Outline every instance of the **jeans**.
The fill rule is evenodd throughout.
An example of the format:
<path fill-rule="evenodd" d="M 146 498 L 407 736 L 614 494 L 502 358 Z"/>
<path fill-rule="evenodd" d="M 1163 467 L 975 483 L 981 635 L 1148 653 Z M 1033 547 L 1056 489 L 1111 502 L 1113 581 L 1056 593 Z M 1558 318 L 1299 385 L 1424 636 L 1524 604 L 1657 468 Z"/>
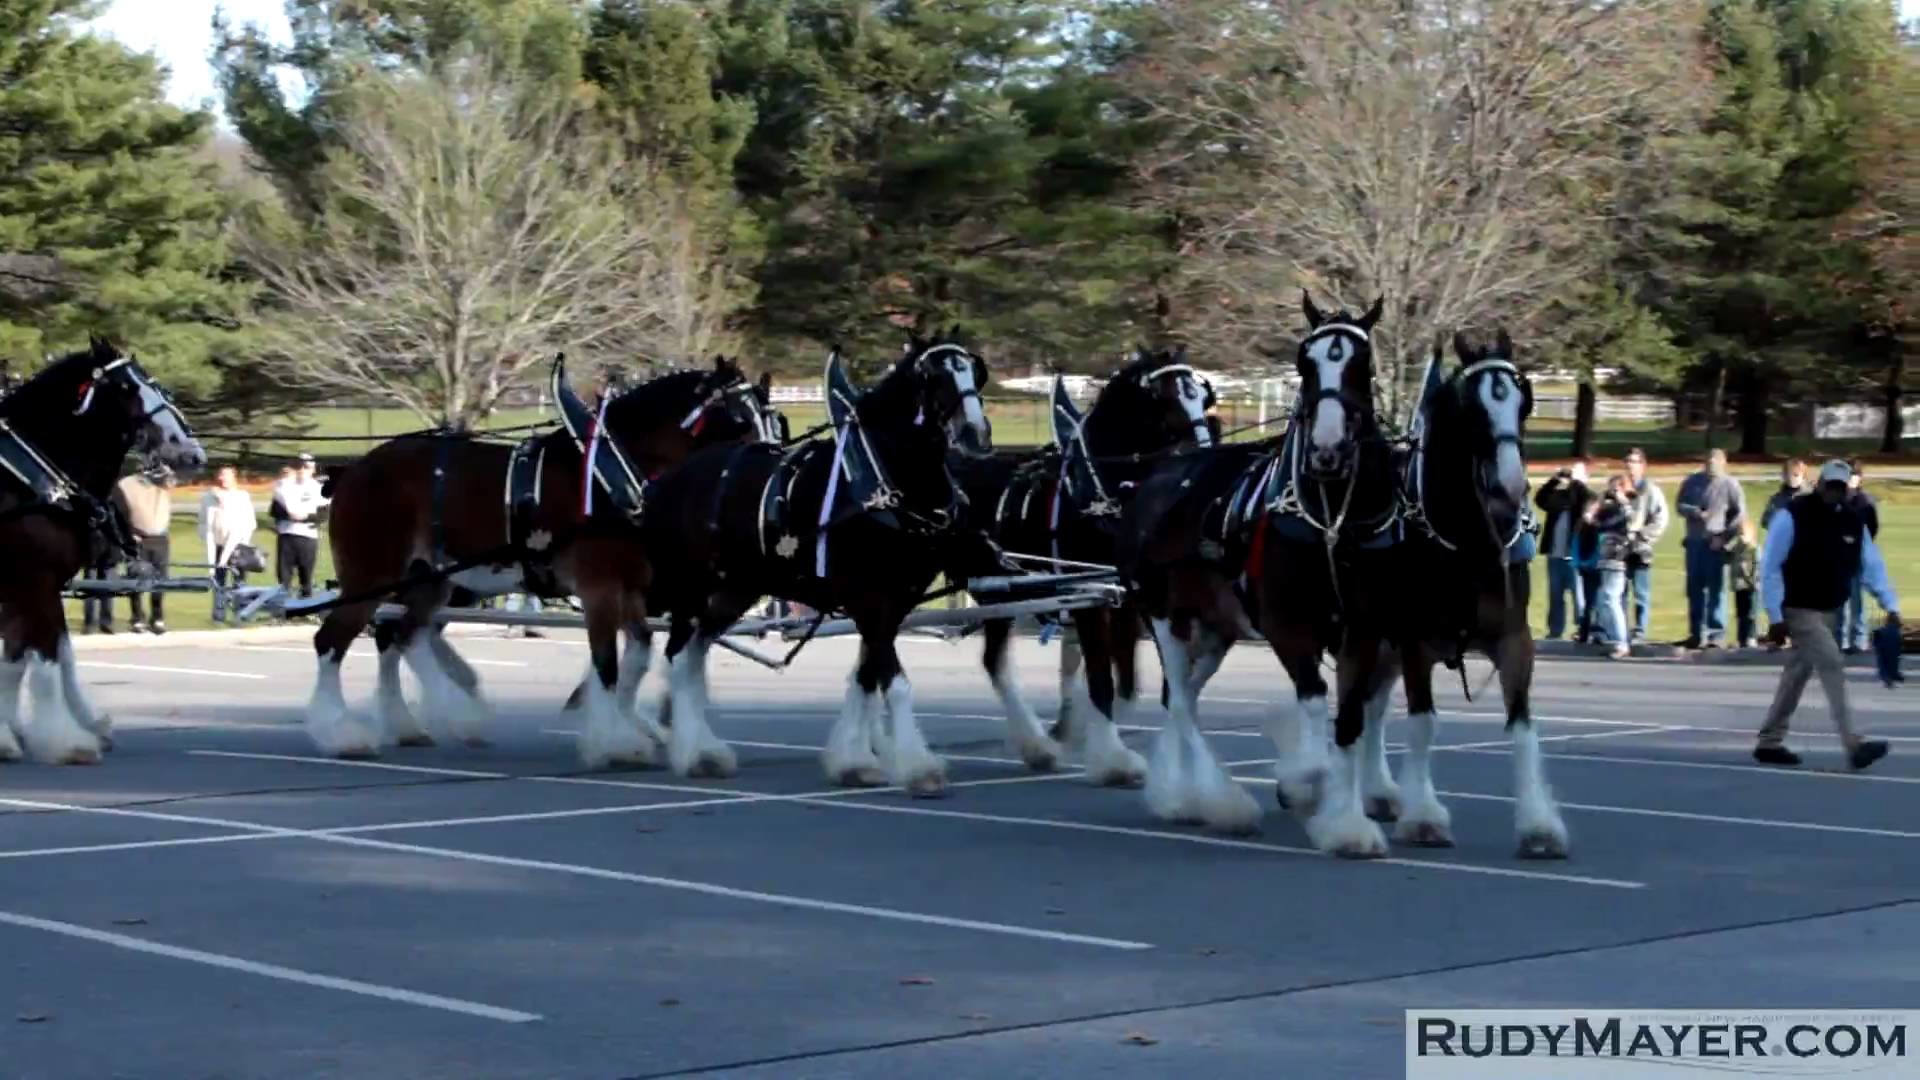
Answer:
<path fill-rule="evenodd" d="M 89 631 L 96 627 L 111 631 L 113 619 L 112 610 L 113 598 L 108 595 L 98 595 L 82 599 L 83 627 Z M 114 572 L 115 561 L 110 557 L 95 565 L 83 568 L 82 580 L 111 580 L 116 576 Z"/>
<path fill-rule="evenodd" d="M 1640 564 L 1631 564 L 1627 573 L 1631 580 L 1634 608 L 1632 637 L 1636 642 L 1647 639 L 1650 615 L 1652 590 L 1650 565 Z"/>
<path fill-rule="evenodd" d="M 1622 644 L 1628 642 L 1622 601 L 1627 575 L 1623 570 L 1607 569 L 1600 572 L 1601 581 L 1598 602 L 1597 628 L 1612 644 Z"/>
<path fill-rule="evenodd" d="M 1575 569 L 1571 558 L 1549 558 L 1547 563 L 1549 599 L 1547 637 L 1558 640 L 1568 625 L 1566 595 L 1571 594 L 1572 624 L 1577 635 L 1583 625 L 1586 603 L 1580 575 Z"/>
<path fill-rule="evenodd" d="M 1690 539 L 1684 541 L 1686 581 L 1688 604 L 1688 640 L 1704 644 L 1724 639 L 1727 620 L 1725 587 L 1727 570 L 1724 554 L 1711 548 L 1707 539 Z"/>
<path fill-rule="evenodd" d="M 1586 599 L 1578 620 L 1578 632 L 1579 640 L 1586 641 L 1594 639 L 1598 619 L 1599 599 L 1601 588 L 1601 573 L 1596 567 L 1586 566 L 1579 569 L 1577 573 L 1582 597 Z"/>
<path fill-rule="evenodd" d="M 1862 575 L 1856 574 L 1851 583 L 1848 601 L 1841 611 L 1838 636 L 1840 646 L 1864 649 L 1868 647 L 1869 639 L 1865 606 L 1865 594 Z"/>

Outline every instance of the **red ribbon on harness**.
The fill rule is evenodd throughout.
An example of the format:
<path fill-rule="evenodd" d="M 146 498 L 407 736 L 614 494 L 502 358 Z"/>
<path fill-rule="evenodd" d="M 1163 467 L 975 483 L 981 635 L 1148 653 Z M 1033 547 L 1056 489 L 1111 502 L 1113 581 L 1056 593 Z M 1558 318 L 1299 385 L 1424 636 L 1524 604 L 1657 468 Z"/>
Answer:
<path fill-rule="evenodd" d="M 1243 573 L 1250 585 L 1257 585 L 1262 573 L 1265 538 L 1270 527 L 1270 523 L 1266 515 L 1262 514 L 1256 526 L 1247 557 L 1243 566 Z"/>

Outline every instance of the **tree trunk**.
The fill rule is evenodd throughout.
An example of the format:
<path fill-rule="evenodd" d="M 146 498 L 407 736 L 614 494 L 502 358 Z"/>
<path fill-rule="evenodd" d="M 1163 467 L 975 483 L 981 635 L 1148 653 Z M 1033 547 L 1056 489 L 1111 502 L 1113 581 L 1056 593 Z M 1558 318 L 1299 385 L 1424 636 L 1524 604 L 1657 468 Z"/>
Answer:
<path fill-rule="evenodd" d="M 1882 394 L 1882 403 L 1885 410 L 1885 421 L 1881 440 L 1880 451 L 1885 454 L 1896 454 L 1900 452 L 1903 435 L 1903 419 L 1901 413 L 1905 364 L 1903 351 L 1896 342 L 1893 349 Z"/>
<path fill-rule="evenodd" d="M 1577 459 L 1591 456 L 1597 408 L 1596 392 L 1589 375 L 1580 379 L 1576 389 L 1576 410 L 1571 450 L 1572 456 Z"/>
<path fill-rule="evenodd" d="M 1718 421 L 1721 411 L 1726 378 L 1725 367 L 1716 363 L 1713 383 L 1708 396 L 1704 434 L 1704 449 L 1710 450 L 1714 447 Z"/>
<path fill-rule="evenodd" d="M 1746 375 L 1743 379 L 1740 414 L 1741 422 L 1741 440 L 1738 453 L 1748 455 L 1765 455 L 1769 416 L 1769 388 L 1764 377 L 1756 372 Z"/>

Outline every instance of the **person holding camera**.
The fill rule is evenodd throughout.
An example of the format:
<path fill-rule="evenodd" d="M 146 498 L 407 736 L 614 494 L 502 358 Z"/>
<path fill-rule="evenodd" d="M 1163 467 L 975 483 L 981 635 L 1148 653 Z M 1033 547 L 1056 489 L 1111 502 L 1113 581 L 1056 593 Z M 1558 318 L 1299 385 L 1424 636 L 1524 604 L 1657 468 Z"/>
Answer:
<path fill-rule="evenodd" d="M 1569 611 L 1576 636 L 1584 624 L 1588 597 L 1582 587 L 1581 577 L 1575 565 L 1579 534 L 1592 493 L 1587 487 L 1588 461 L 1583 459 L 1570 466 L 1559 469 L 1535 495 L 1535 504 L 1543 512 L 1542 535 L 1547 556 L 1548 596 L 1547 637 L 1554 640 L 1560 639 L 1567 628 Z M 1571 608 L 1566 602 L 1571 596 Z"/>
<path fill-rule="evenodd" d="M 299 577 L 301 598 L 311 598 L 313 576 L 317 560 L 320 514 L 329 501 L 321 492 L 321 485 L 315 475 L 315 458 L 309 453 L 300 453 L 290 475 L 286 475 L 276 484 L 273 496 L 277 536 L 276 575 L 281 589 L 290 591 L 295 575 Z"/>
<path fill-rule="evenodd" d="M 1758 736 L 1753 758 L 1765 764 L 1800 765 L 1801 757 L 1783 745 L 1789 720 L 1811 675 L 1819 677 L 1851 768 L 1861 770 L 1888 754 L 1888 741 L 1863 739 L 1853 728 L 1847 696 L 1845 661 L 1834 632 L 1835 617 L 1845 603 L 1856 575 L 1882 606 L 1888 626 L 1899 627 L 1898 601 L 1881 554 L 1859 508 L 1848 496 L 1852 469 L 1837 459 L 1822 466 L 1816 493 L 1797 497 L 1772 519 L 1761 561 L 1762 595 L 1771 624 L 1768 641 L 1778 649 L 1791 638 L 1793 652 L 1781 675 L 1774 700 Z"/>
<path fill-rule="evenodd" d="M 1611 477 L 1605 497 L 1590 501 L 1583 513 L 1586 525 L 1590 528 L 1600 582 L 1596 623 L 1600 632 L 1611 641 L 1610 655 L 1617 660 L 1630 654 L 1631 631 L 1628 626 L 1623 602 L 1632 551 L 1631 527 L 1635 516 L 1636 491 L 1626 474 Z"/>

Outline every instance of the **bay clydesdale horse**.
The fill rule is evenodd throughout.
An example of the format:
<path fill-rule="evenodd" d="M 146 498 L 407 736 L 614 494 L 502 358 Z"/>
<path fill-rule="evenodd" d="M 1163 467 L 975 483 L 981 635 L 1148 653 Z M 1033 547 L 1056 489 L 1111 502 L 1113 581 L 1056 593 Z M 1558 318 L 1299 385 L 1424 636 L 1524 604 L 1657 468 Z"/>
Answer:
<path fill-rule="evenodd" d="M 566 425 L 515 446 L 452 433 L 406 436 L 384 443 L 329 481 L 333 503 L 329 536 L 342 596 L 314 637 L 319 673 L 306 718 L 307 733 L 325 753 L 343 757 L 372 757 L 389 741 L 426 746 L 433 738 L 400 694 L 399 665 L 403 657 L 421 684 L 421 717 L 437 734 L 479 745 L 490 716 L 472 669 L 449 647 L 432 622 L 457 585 L 480 597 L 522 591 L 553 597 L 576 595 L 582 602 L 592 658 L 580 752 L 587 767 L 653 764 L 655 745 L 636 709 L 636 692 L 650 656 L 644 647 L 629 649 L 626 665 L 617 663 L 618 633 L 624 628 L 643 646 L 649 568 L 635 517 L 647 479 L 705 445 L 773 439 L 777 428 L 735 363 L 717 357 L 713 369 L 672 372 L 602 401 L 597 413 L 573 394 L 557 359 L 552 382 Z M 379 686 L 371 719 L 351 714 L 341 692 L 340 671 L 349 646 L 388 599 L 406 606 L 405 617 L 378 632 Z"/>
<path fill-rule="evenodd" d="M 95 558 L 96 545 L 122 546 L 108 511 L 108 499 L 130 451 L 185 471 L 203 468 L 207 457 L 167 395 L 131 357 L 97 337 L 87 349 L 64 355 L 0 399 L 0 638 L 0 761 L 20 758 L 19 734 L 37 759 L 60 764 L 92 764 L 110 742 L 111 721 L 91 709 L 78 682 L 61 599 L 62 587 Z M 23 725 L 19 704 L 24 681 L 32 697 L 31 721 Z"/>

